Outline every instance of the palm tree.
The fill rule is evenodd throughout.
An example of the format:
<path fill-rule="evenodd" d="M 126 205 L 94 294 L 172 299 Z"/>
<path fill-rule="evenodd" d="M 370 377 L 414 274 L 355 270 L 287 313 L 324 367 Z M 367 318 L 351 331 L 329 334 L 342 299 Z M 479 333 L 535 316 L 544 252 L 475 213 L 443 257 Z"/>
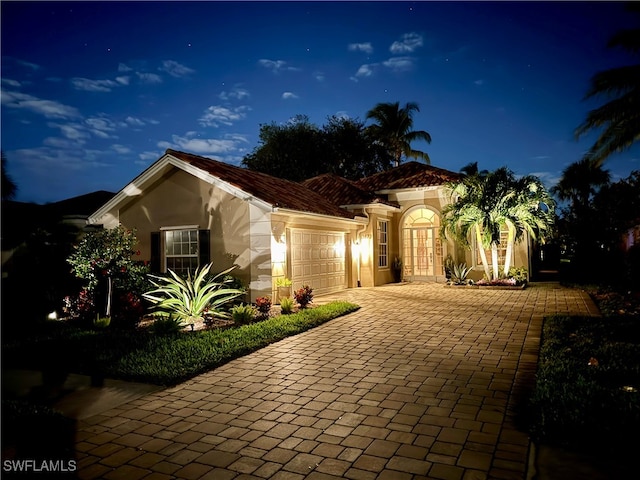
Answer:
<path fill-rule="evenodd" d="M 555 222 L 555 203 L 546 189 L 539 179 L 532 175 L 527 175 L 512 182 L 512 187 L 503 204 L 504 212 L 504 222 L 508 229 L 507 246 L 503 274 L 506 278 L 509 274 L 511 258 L 514 244 L 522 239 L 525 231 L 533 241 L 545 236 L 552 228 Z"/>
<path fill-rule="evenodd" d="M 603 130 L 584 158 L 591 159 L 600 164 L 613 153 L 623 151 L 640 139 L 640 63 L 609 69 L 598 73 L 592 77 L 590 87 L 584 99 L 600 96 L 605 96 L 611 98 L 607 103 L 589 112 L 586 119 L 576 130 L 575 134 L 577 138 L 595 129 L 603 128 Z M 636 57 L 640 52 L 640 28 L 619 31 L 608 43 L 608 47 L 621 47 Z M 634 3 L 630 3 L 627 8 L 640 14 L 640 7 Z"/>
<path fill-rule="evenodd" d="M 571 164 L 563 170 L 561 179 L 550 191 L 557 196 L 559 200 L 570 202 L 570 208 L 576 212 L 588 206 L 591 200 L 600 188 L 608 184 L 610 180 L 610 176 L 609 171 L 603 169 L 601 163 L 594 159 L 588 158 L 584 158 Z"/>
<path fill-rule="evenodd" d="M 502 274 L 507 277 L 510 266 L 510 259 L 514 244 L 523 238 L 526 231 L 534 240 L 544 235 L 553 227 L 554 202 L 538 178 L 533 176 L 526 176 L 519 179 L 507 168 L 503 167 L 493 172 L 479 171 L 476 165 L 471 164 L 464 169 L 469 173 L 459 181 L 448 184 L 448 188 L 452 197 L 452 202 L 443 209 L 442 216 L 443 220 L 442 235 L 449 233 L 456 239 L 468 246 L 471 235 L 475 237 L 486 277 L 496 279 L 500 276 L 498 251 L 501 230 L 506 227 L 508 232 L 505 263 Z M 492 270 L 490 272 L 485 251 L 491 248 L 492 262 Z"/>
<path fill-rule="evenodd" d="M 421 139 L 431 144 L 431 135 L 425 131 L 419 130 L 412 130 L 413 124 L 413 112 L 419 112 L 419 105 L 414 102 L 407 102 L 401 109 L 398 101 L 394 103 L 379 103 L 366 114 L 366 118 L 374 120 L 374 124 L 368 127 L 368 132 L 375 141 L 385 146 L 394 159 L 395 166 L 399 166 L 402 156 L 424 160 L 428 165 L 430 161 L 428 154 L 411 148 L 411 142 Z"/>

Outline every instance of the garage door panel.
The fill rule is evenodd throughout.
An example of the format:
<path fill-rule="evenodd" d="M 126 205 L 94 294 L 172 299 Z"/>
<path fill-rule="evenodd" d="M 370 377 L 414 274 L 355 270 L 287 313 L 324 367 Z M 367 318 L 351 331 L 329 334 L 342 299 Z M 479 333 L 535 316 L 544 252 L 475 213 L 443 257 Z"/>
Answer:
<path fill-rule="evenodd" d="M 316 294 L 328 293 L 346 288 L 346 262 L 344 250 L 340 248 L 336 249 L 334 245 L 344 245 L 345 234 L 334 232 L 313 232 L 293 229 L 291 233 L 291 262 L 292 280 L 296 289 L 303 284 L 308 284 L 312 286 Z"/>

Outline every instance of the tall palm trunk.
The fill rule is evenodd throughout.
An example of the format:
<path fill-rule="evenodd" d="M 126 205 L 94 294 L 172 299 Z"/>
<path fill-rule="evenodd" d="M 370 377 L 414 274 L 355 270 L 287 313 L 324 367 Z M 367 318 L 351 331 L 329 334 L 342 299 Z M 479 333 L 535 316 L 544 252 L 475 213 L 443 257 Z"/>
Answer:
<path fill-rule="evenodd" d="M 476 224 L 475 227 L 477 244 L 486 277 L 488 279 L 492 278 L 489 269 L 485 251 L 483 247 L 481 232 L 480 226 Z"/>
<path fill-rule="evenodd" d="M 511 260 L 515 239 L 515 226 L 511 224 L 508 224 L 508 238 L 507 243 L 505 260 L 503 272 L 504 276 L 508 277 L 511 264 Z"/>
<path fill-rule="evenodd" d="M 492 263 L 493 276 L 492 278 L 496 281 L 499 277 L 498 252 L 498 243 L 494 241 L 491 245 Z"/>

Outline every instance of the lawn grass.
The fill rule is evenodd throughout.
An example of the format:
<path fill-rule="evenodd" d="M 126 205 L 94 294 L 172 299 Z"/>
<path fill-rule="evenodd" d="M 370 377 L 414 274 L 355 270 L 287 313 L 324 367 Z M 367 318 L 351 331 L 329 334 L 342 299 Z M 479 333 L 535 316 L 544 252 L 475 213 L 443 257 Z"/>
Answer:
<path fill-rule="evenodd" d="M 545 319 L 542 335 L 535 389 L 531 401 L 531 412 L 530 434 L 537 443 L 560 446 L 570 450 L 598 454 L 616 455 L 620 457 L 635 453 L 639 447 L 638 434 L 640 430 L 640 318 L 632 316 L 575 317 L 556 315 Z"/>
<path fill-rule="evenodd" d="M 338 301 L 302 310 L 294 314 L 276 316 L 263 321 L 235 328 L 182 332 L 171 335 L 155 335 L 148 331 L 83 330 L 63 325 L 50 325 L 43 335 L 8 345 L 3 345 L 3 364 L 10 368 L 28 368 L 46 371 L 76 373 L 162 385 L 174 385 L 243 355 L 285 338 L 305 331 L 335 318 L 356 311 L 360 306 L 347 302 Z"/>

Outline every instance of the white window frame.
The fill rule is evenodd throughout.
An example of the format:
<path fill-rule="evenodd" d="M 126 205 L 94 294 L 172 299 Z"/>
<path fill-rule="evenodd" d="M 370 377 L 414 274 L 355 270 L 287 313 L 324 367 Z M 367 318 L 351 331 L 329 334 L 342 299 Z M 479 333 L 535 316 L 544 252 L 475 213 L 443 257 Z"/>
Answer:
<path fill-rule="evenodd" d="M 377 220 L 378 256 L 378 268 L 389 268 L 389 246 L 388 242 L 389 236 L 389 220 Z"/>
<path fill-rule="evenodd" d="M 199 229 L 197 225 L 186 225 L 182 226 L 161 227 L 160 229 L 162 233 L 162 249 L 163 263 L 165 272 L 170 269 L 180 275 L 186 275 L 188 270 L 194 271 L 198 267 L 200 255 L 199 234 Z M 173 235 L 177 232 L 194 232 L 195 238 L 195 253 L 186 252 L 186 253 L 181 252 L 178 254 L 174 252 L 170 253 L 169 251 L 169 235 Z M 169 264 L 172 259 L 179 259 L 177 258 L 188 259 L 192 265 L 186 269 L 184 267 L 176 268 L 173 264 L 171 269 Z M 188 246 L 193 243 L 190 238 L 187 244 Z M 195 259 L 195 268 L 192 268 L 193 264 L 193 259 Z M 180 245 L 185 245 L 181 241 Z"/>

